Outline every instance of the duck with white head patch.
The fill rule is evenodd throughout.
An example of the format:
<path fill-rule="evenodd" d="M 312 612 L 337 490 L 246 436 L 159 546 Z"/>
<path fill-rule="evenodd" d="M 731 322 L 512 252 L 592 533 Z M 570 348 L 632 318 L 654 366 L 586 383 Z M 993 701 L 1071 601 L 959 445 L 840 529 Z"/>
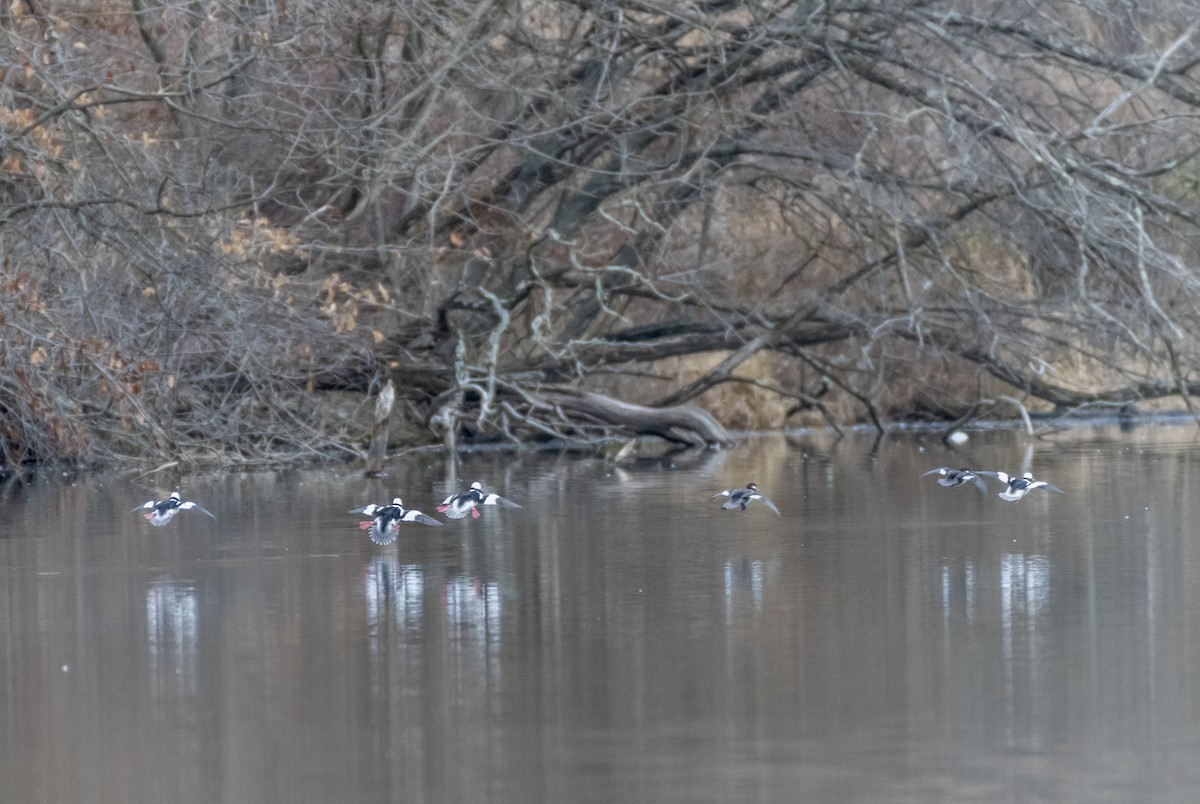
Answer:
<path fill-rule="evenodd" d="M 1020 477 L 1012 476 L 1000 471 L 980 471 L 975 474 L 997 477 L 1007 488 L 998 494 L 1001 499 L 1012 502 L 1018 501 L 1032 491 L 1040 488 L 1054 493 L 1066 493 L 1061 489 L 1042 480 L 1035 480 L 1032 472 L 1026 472 Z"/>
<path fill-rule="evenodd" d="M 969 482 L 973 482 L 981 492 L 986 493 L 987 487 L 984 481 L 974 472 L 966 468 L 958 469 L 947 467 L 940 467 L 923 473 L 922 477 L 934 474 L 941 475 L 936 482 L 943 487 L 956 487 L 964 485 Z"/>
<path fill-rule="evenodd" d="M 145 511 L 144 518 L 153 526 L 159 527 L 167 525 L 179 511 L 190 510 L 196 510 L 215 519 L 215 515 L 194 502 L 182 500 L 180 493 L 176 490 L 166 500 L 150 500 L 134 508 L 129 512 Z"/>
<path fill-rule="evenodd" d="M 493 493 L 485 492 L 480 482 L 476 481 L 471 484 L 470 488 L 466 491 L 449 496 L 437 507 L 437 511 L 443 514 L 448 518 L 456 520 L 465 518 L 469 513 L 472 518 L 477 518 L 481 515 L 477 506 L 494 505 L 509 508 L 523 508 L 518 504 Z"/>
<path fill-rule="evenodd" d="M 723 490 L 713 495 L 712 499 L 723 496 L 730 497 L 728 501 L 722 504 L 722 509 L 731 510 L 739 508 L 744 511 L 749 503 L 755 500 L 759 500 L 769 509 L 777 515 L 781 515 L 779 510 L 771 500 L 759 492 L 756 483 L 751 482 L 743 489 L 729 489 Z"/>
<path fill-rule="evenodd" d="M 371 518 L 360 523 L 359 527 L 368 531 L 368 535 L 372 542 L 381 545 L 389 545 L 397 539 L 400 522 L 413 522 L 431 526 L 442 526 L 443 523 L 415 509 L 404 509 L 401 498 L 397 497 L 388 505 L 369 504 L 349 511 L 349 513 L 360 513 Z"/>

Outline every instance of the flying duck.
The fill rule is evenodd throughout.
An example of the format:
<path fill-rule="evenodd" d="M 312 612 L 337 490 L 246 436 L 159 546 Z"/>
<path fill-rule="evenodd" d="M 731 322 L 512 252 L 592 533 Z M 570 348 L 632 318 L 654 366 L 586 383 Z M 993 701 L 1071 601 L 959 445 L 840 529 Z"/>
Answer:
<path fill-rule="evenodd" d="M 166 526 L 180 510 L 196 510 L 215 519 L 215 515 L 192 501 L 183 501 L 179 492 L 175 491 L 166 500 L 150 500 L 134 508 L 129 512 L 146 511 L 143 517 L 153 526 Z"/>
<path fill-rule="evenodd" d="M 360 513 L 371 518 L 360 523 L 359 527 L 367 530 L 371 541 L 380 545 L 389 545 L 397 539 L 400 522 L 415 522 L 432 526 L 442 526 L 443 523 L 415 509 L 404 509 L 401 498 L 397 497 L 388 505 L 369 504 L 349 511 L 349 513 Z"/>
<path fill-rule="evenodd" d="M 770 499 L 758 492 L 757 484 L 751 482 L 743 489 L 727 489 L 714 494 L 711 499 L 722 496 L 731 497 L 728 501 L 722 504 L 722 509 L 727 510 L 738 508 L 745 510 L 747 505 L 754 500 L 761 500 L 763 504 L 777 515 L 781 515 L 778 509 Z"/>
<path fill-rule="evenodd" d="M 1065 493 L 1063 490 L 1044 481 L 1034 480 L 1032 472 L 1025 472 L 1022 477 L 1011 476 L 1001 471 L 979 471 L 975 474 L 997 477 L 1002 483 L 1006 484 L 1006 489 L 997 495 L 1002 499 L 1013 502 L 1018 501 L 1031 491 L 1040 488 L 1057 493 Z"/>
<path fill-rule="evenodd" d="M 508 508 L 521 508 L 522 506 L 496 494 L 484 492 L 481 483 L 477 481 L 471 484 L 469 490 L 449 496 L 437 507 L 437 511 L 444 514 L 447 518 L 457 520 L 466 517 L 469 513 L 472 518 L 477 518 L 481 515 L 476 506 L 485 505 L 497 505 Z"/>
<path fill-rule="evenodd" d="M 942 475 L 936 482 L 940 485 L 946 487 L 955 487 L 964 485 L 969 482 L 973 482 L 982 493 L 987 491 L 986 483 L 980 478 L 978 474 L 966 468 L 958 469 L 947 467 L 940 467 L 923 473 L 922 477 L 934 474 Z"/>

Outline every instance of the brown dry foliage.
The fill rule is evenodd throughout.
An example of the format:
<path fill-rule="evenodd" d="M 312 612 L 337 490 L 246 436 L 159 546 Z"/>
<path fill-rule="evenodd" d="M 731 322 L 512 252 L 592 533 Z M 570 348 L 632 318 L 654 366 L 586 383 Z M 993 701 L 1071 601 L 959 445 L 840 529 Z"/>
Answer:
<path fill-rule="evenodd" d="M 125 456 L 244 463 L 355 454 L 367 431 L 359 411 L 322 403 L 322 395 L 366 397 L 393 377 L 406 419 L 454 438 L 597 434 L 536 401 L 544 387 L 580 383 L 644 403 L 701 403 L 734 428 L 914 415 L 952 416 L 1000 394 L 1065 407 L 1157 399 L 1192 388 L 1200 314 L 1194 115 L 1200 103 L 1191 14 L 1180 5 L 931 2 L 819 3 L 474 2 L 274 4 L 259 0 L 48 4 L 21 0 L 6 9 L 0 49 L 0 266 L 4 335 L 0 383 L 0 440 L 6 464 L 59 459 L 96 462 Z"/>

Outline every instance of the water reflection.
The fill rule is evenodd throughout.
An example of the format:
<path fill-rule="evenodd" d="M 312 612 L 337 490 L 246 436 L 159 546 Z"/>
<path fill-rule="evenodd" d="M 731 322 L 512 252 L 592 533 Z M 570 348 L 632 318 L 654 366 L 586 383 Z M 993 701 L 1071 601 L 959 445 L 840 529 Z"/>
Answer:
<path fill-rule="evenodd" d="M 161 698 L 189 697 L 197 694 L 198 611 L 195 587 L 191 584 L 177 582 L 165 576 L 156 579 L 148 585 L 145 598 L 145 610 L 148 660 L 154 695 Z"/>
<path fill-rule="evenodd" d="M 762 612 L 765 588 L 779 571 L 778 557 L 766 560 L 744 558 L 737 561 L 726 560 L 723 567 L 723 582 L 726 622 L 731 624 L 738 601 L 747 601 L 756 612 Z"/>
<path fill-rule="evenodd" d="M 456 641 L 466 647 L 473 645 L 489 645 L 498 648 L 502 607 L 499 585 L 493 582 L 485 582 L 478 578 L 458 575 L 448 579 L 444 585 L 445 612 L 447 624 Z"/>
<path fill-rule="evenodd" d="M 1015 617 L 1024 623 L 1024 627 L 1031 635 L 1036 629 L 1037 619 L 1048 598 L 1050 577 L 1050 562 L 1048 556 L 1006 553 L 1001 556 L 1000 567 L 1001 614 L 1007 635 L 1012 633 Z"/>
<path fill-rule="evenodd" d="M 395 468 L 395 485 L 420 500 L 444 498 L 448 485 L 479 478 L 537 506 L 518 513 L 416 534 L 385 550 L 348 535 L 340 513 L 361 495 L 361 477 L 331 472 L 188 483 L 199 497 L 228 500 L 219 530 L 172 528 L 151 534 L 111 488 L 28 486 L 28 498 L 0 499 L 9 529 L 0 544 L 0 801 L 741 801 L 1185 801 L 1200 784 L 1193 748 L 1200 744 L 1200 552 L 1192 514 L 1200 455 L 1188 442 L 1158 451 L 1096 441 L 1038 451 L 1036 467 L 1069 492 L 1007 504 L 990 495 L 947 493 L 917 480 L 929 464 L 1017 467 L 1027 452 L 1016 436 L 975 437 L 961 463 L 898 438 L 752 442 L 683 470 L 637 462 L 618 471 L 610 463 L 551 457 L 466 459 L 457 477 L 434 459 Z M 708 491 L 752 479 L 772 490 L 784 516 L 730 515 L 706 504 Z"/>
<path fill-rule="evenodd" d="M 430 582 L 430 571 L 420 564 L 400 564 L 395 554 L 382 554 L 373 557 L 364 569 L 364 598 L 368 633 L 372 638 L 372 653 L 379 653 L 379 636 L 386 634 L 390 621 L 397 633 L 437 630 L 448 635 L 459 649 L 486 646 L 493 650 L 499 646 L 501 618 L 503 610 L 501 589 L 498 583 L 484 580 L 474 575 L 456 574 Z M 437 623 L 426 623 L 426 589 L 432 586 L 441 592 L 432 614 L 441 620 Z"/>
<path fill-rule="evenodd" d="M 944 617 L 948 620 L 961 604 L 964 617 L 967 622 L 973 621 L 977 604 L 978 587 L 976 579 L 976 562 L 972 559 L 967 559 L 960 570 L 945 563 L 941 568 L 941 603 Z"/>
<path fill-rule="evenodd" d="M 364 569 L 364 594 L 368 632 L 373 637 L 378 637 L 389 619 L 395 623 L 397 629 L 403 630 L 411 626 L 419 627 L 423 617 L 424 573 L 420 565 L 410 564 L 401 566 L 393 553 L 375 555 Z M 377 650 L 373 640 L 372 651 Z"/>
<path fill-rule="evenodd" d="M 997 573 L 1001 622 L 1006 634 L 1011 636 L 1013 629 L 1035 631 L 1038 618 L 1049 597 L 1051 560 L 1047 555 L 1016 553 L 1003 553 L 1000 557 Z M 940 576 L 940 597 L 944 617 L 949 617 L 960 608 L 966 621 L 972 621 L 980 604 L 980 594 L 991 586 L 979 581 L 976 560 L 967 558 L 960 566 L 943 563 Z"/>

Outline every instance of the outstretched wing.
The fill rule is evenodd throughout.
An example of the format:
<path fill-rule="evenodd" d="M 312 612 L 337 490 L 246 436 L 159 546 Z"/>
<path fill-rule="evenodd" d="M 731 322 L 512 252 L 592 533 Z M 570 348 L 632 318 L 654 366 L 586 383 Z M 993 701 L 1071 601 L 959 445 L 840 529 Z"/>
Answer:
<path fill-rule="evenodd" d="M 130 513 L 139 511 L 148 510 L 154 508 L 156 501 L 154 500 L 150 500 L 138 506 L 137 506 L 129 511 Z"/>
<path fill-rule="evenodd" d="M 927 476 L 933 474 L 944 474 L 948 473 L 949 469 L 948 467 L 940 467 L 938 468 L 932 469 L 926 472 L 922 473 L 921 477 Z"/>
<path fill-rule="evenodd" d="M 360 513 L 369 516 L 373 516 L 377 510 L 383 507 L 372 503 L 361 507 L 349 510 L 348 513 Z"/>
<path fill-rule="evenodd" d="M 979 473 L 972 472 L 972 481 L 982 493 L 987 493 L 987 484 L 979 477 Z"/>
<path fill-rule="evenodd" d="M 1035 481 L 1029 485 L 1030 489 L 1042 488 L 1048 491 L 1059 493 L 1065 493 L 1063 490 L 1044 481 Z"/>
<path fill-rule="evenodd" d="M 401 518 L 404 522 L 415 522 L 427 525 L 441 527 L 444 523 L 416 510 L 407 510 Z"/>
<path fill-rule="evenodd" d="M 195 510 L 210 516 L 211 518 L 216 519 L 215 515 L 206 509 L 196 503 L 191 501 L 187 501 L 180 504 L 179 508 L 183 510 Z"/>
<path fill-rule="evenodd" d="M 974 474 L 981 476 L 993 477 L 999 479 L 1003 484 L 1008 484 L 1011 478 L 1007 473 L 1000 471 L 977 470 L 973 470 Z"/>
<path fill-rule="evenodd" d="M 778 516 L 781 516 L 780 512 L 776 505 L 767 497 L 761 494 L 755 494 L 754 497 L 762 501 L 764 505 L 772 511 Z"/>
<path fill-rule="evenodd" d="M 724 496 L 726 497 L 731 496 L 734 490 L 727 489 L 718 492 L 710 497 L 710 499 L 715 499 L 715 498 Z"/>
<path fill-rule="evenodd" d="M 489 493 L 484 496 L 482 503 L 485 505 L 496 505 L 507 508 L 522 508 L 523 506 L 493 493 Z"/>

